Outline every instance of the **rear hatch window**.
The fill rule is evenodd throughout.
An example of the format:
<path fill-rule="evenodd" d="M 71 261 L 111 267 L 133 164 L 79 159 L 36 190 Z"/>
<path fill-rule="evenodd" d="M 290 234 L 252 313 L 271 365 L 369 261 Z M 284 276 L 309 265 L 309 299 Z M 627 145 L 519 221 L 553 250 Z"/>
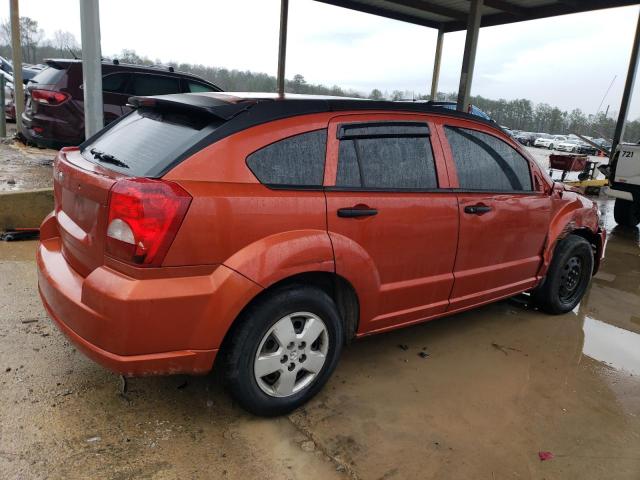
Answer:
<path fill-rule="evenodd" d="M 181 155 L 213 131 L 220 124 L 209 115 L 192 112 L 187 113 L 157 110 L 145 107 L 137 109 L 116 123 L 97 137 L 89 139 L 81 147 L 82 155 L 85 159 L 107 168 L 129 176 L 150 177 L 159 176 Z"/>
<path fill-rule="evenodd" d="M 40 85 L 53 85 L 58 83 L 66 73 L 66 69 L 58 66 L 48 66 L 30 80 L 31 82 L 36 83 Z"/>

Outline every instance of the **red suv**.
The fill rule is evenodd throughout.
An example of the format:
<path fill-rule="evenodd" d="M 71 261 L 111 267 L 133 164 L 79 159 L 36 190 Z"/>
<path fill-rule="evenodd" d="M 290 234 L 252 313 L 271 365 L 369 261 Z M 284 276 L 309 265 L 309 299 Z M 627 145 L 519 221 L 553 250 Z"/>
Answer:
<path fill-rule="evenodd" d="M 21 135 L 29 142 L 42 147 L 60 148 L 65 145 L 78 145 L 85 139 L 84 124 L 84 102 L 82 64 L 80 60 L 66 59 L 46 60 L 47 67 L 31 79 L 25 91 L 26 103 L 22 119 Z M 156 95 L 189 92 L 198 92 L 221 91 L 220 88 L 195 75 L 174 71 L 173 67 L 133 65 L 122 63 L 115 60 L 111 62 L 102 61 L 102 82 L 105 126 L 106 125 L 132 110 L 126 103 L 131 95 Z"/>
<path fill-rule="evenodd" d="M 343 346 L 352 339 L 445 316 L 528 291 L 542 309 L 554 315 L 572 310 L 580 301 L 602 257 L 605 238 L 595 203 L 551 180 L 520 145 L 496 126 L 475 116 L 421 104 L 307 97 L 208 93 L 131 98 L 136 109 L 78 147 L 62 149 L 55 160 L 55 210 L 43 222 L 38 253 L 39 289 L 46 309 L 62 331 L 91 359 L 124 376 L 209 372 L 215 362 L 224 369 L 231 394 L 247 409 L 261 415 L 283 414 L 317 394 L 334 369 Z"/>

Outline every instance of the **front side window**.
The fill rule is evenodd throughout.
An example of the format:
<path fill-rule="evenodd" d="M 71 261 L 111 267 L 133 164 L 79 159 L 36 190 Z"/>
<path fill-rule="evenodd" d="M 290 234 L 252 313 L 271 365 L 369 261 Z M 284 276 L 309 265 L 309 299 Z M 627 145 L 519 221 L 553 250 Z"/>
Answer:
<path fill-rule="evenodd" d="M 349 133 L 340 138 L 336 186 L 345 188 L 396 189 L 437 189 L 437 177 L 427 124 L 414 123 L 413 125 L 398 122 L 397 126 L 392 123 L 374 127 L 368 126 L 359 127 L 354 124 Z"/>
<path fill-rule="evenodd" d="M 460 188 L 473 190 L 496 191 L 532 191 L 532 185 L 528 161 L 511 146 L 494 136 L 473 130 L 455 127 L 445 127 L 446 134 L 457 170 Z"/>
<path fill-rule="evenodd" d="M 325 128 L 289 137 L 271 144 L 249 155 L 246 161 L 249 168 L 261 183 L 272 186 L 295 186 L 320 187 L 323 183 L 327 133 Z"/>

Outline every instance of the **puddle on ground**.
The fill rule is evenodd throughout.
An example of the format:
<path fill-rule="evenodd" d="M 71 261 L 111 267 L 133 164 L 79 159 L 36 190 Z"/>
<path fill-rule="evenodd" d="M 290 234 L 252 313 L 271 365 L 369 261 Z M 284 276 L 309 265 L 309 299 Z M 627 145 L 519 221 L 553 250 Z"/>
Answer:
<path fill-rule="evenodd" d="M 606 364 L 616 369 L 640 376 L 640 334 L 620 328 L 587 316 L 584 320 L 583 330 L 584 334 L 583 354 L 591 358 Z"/>

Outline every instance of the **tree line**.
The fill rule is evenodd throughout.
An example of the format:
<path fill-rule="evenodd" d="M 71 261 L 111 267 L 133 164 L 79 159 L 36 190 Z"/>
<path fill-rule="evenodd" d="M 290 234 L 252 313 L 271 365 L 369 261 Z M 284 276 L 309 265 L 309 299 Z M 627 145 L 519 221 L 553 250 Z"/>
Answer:
<path fill-rule="evenodd" d="M 543 103 L 535 103 L 528 99 L 496 100 L 473 95 L 470 102 L 485 112 L 499 124 L 512 129 L 555 134 L 578 134 L 601 138 L 612 139 L 617 117 L 603 113 L 587 114 L 578 108 L 568 111 Z M 21 39 L 24 63 L 40 63 L 46 58 L 70 58 L 80 56 L 79 44 L 71 33 L 59 30 L 55 32 L 52 38 L 47 38 L 36 21 L 28 17 L 20 17 Z M 175 69 L 197 75 L 217 85 L 225 91 L 253 91 L 276 92 L 276 77 L 265 73 L 186 63 L 169 62 Z M 382 100 L 430 100 L 429 96 L 408 91 L 395 90 L 388 92 L 376 88 L 367 93 L 341 87 L 337 85 L 329 86 L 307 82 L 302 74 L 297 74 L 285 81 L 285 91 L 292 93 L 341 96 Z M 117 58 L 120 62 L 146 65 L 161 64 L 161 60 L 138 55 L 134 50 L 127 49 L 111 58 Z M 0 56 L 11 58 L 10 40 L 10 27 L 8 20 L 0 23 Z M 627 122 L 625 141 L 640 141 L 640 119 Z M 457 93 L 437 93 L 438 101 L 456 101 Z"/>

